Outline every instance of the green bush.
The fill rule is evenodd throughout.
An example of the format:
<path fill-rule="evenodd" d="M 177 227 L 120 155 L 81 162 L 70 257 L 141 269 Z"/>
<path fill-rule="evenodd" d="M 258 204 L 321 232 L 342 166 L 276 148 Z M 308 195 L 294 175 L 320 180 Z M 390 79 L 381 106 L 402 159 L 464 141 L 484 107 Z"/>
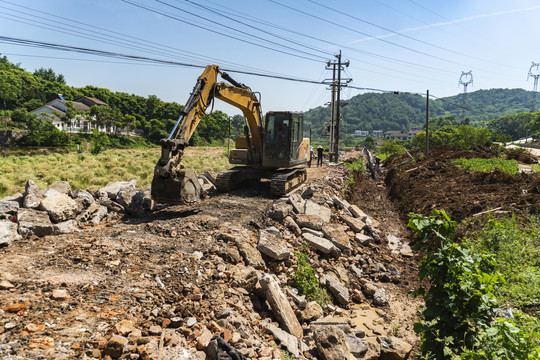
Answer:
<path fill-rule="evenodd" d="M 311 267 L 308 256 L 302 252 L 295 251 L 294 253 L 297 258 L 297 268 L 292 278 L 295 286 L 299 290 L 300 295 L 304 295 L 308 301 L 315 301 L 323 306 L 330 302 L 330 297 L 326 289 L 320 287 L 319 280 L 316 275 L 315 269 Z"/>

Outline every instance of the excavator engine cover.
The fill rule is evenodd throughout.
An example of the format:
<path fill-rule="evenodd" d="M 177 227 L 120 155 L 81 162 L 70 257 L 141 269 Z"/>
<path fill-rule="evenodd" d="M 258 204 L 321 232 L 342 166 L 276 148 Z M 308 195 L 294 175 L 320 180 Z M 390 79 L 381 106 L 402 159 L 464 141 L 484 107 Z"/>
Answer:
<path fill-rule="evenodd" d="M 154 176 L 151 187 L 151 192 L 153 199 L 159 203 L 169 204 L 173 205 L 178 204 L 191 204 L 200 201 L 202 189 L 195 172 L 190 169 L 182 169 L 174 172 L 167 177 L 163 177 L 156 174 Z"/>

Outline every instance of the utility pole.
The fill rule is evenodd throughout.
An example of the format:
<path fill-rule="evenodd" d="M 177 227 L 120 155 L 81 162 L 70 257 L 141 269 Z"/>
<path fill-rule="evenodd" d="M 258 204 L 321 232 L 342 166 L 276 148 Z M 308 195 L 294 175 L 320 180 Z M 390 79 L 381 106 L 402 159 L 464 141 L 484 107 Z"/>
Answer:
<path fill-rule="evenodd" d="M 538 72 L 540 65 L 540 63 L 538 63 L 532 62 L 532 64 L 530 68 L 528 74 L 527 79 L 528 81 L 529 77 L 533 77 L 534 81 L 533 90 L 533 100 L 532 105 L 531 112 L 536 112 L 536 98 L 537 94 L 538 80 L 540 76 L 540 72 Z M 533 72 L 533 68 L 537 68 L 535 72 Z"/>
<path fill-rule="evenodd" d="M 353 80 L 349 78 L 341 78 L 341 71 L 344 70 L 343 66 L 349 67 L 350 61 L 342 62 L 341 50 L 339 53 L 335 55 L 338 61 L 328 61 L 326 69 L 328 70 L 333 69 L 333 76 L 331 86 L 332 94 L 331 117 L 329 153 L 329 157 L 331 161 L 338 162 L 339 134 L 339 123 L 342 116 L 340 107 L 341 105 L 340 98 L 341 88 L 346 87 L 348 83 Z M 336 72 L 337 74 L 337 81 L 336 78 Z"/>
<path fill-rule="evenodd" d="M 426 93 L 426 143 L 425 156 L 428 156 L 429 152 L 429 88 Z"/>
<path fill-rule="evenodd" d="M 463 90 L 462 105 L 462 121 L 465 121 L 465 111 L 466 105 L 467 89 L 468 85 L 472 85 L 473 81 L 472 70 L 468 71 L 470 72 L 463 72 L 463 70 L 459 80 L 458 86 L 463 84 L 464 92 Z"/>

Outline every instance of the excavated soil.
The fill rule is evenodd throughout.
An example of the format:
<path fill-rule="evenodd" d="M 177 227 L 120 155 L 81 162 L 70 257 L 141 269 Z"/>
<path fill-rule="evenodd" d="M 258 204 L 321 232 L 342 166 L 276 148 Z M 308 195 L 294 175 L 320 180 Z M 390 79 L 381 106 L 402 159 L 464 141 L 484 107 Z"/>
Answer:
<path fill-rule="evenodd" d="M 538 214 L 540 209 L 540 174 L 520 174 L 513 176 L 498 170 L 487 172 L 470 172 L 453 165 L 452 161 L 461 158 L 491 158 L 496 156 L 488 150 L 466 151 L 443 147 L 435 147 L 430 149 L 429 156 L 424 157 L 420 151 L 412 153 L 414 160 L 406 155 L 394 156 L 388 159 L 385 166 L 390 169 L 385 180 L 388 187 L 389 196 L 394 202 L 404 220 L 409 212 L 414 212 L 426 215 L 430 213 L 432 209 L 443 209 L 451 215 L 452 219 L 459 222 L 476 214 L 494 209 L 521 213 L 526 212 Z M 533 162 L 529 155 L 522 155 L 527 162 Z"/>

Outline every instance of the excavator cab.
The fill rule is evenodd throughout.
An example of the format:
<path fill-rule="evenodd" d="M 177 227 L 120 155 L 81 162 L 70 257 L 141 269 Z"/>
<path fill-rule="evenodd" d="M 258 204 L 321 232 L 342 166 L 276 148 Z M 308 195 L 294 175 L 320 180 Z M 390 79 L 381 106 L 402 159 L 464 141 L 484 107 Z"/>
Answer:
<path fill-rule="evenodd" d="M 309 159 L 309 139 L 302 138 L 303 132 L 303 114 L 299 112 L 279 112 L 271 111 L 266 114 L 262 166 L 272 168 L 284 168 L 306 163 Z"/>

